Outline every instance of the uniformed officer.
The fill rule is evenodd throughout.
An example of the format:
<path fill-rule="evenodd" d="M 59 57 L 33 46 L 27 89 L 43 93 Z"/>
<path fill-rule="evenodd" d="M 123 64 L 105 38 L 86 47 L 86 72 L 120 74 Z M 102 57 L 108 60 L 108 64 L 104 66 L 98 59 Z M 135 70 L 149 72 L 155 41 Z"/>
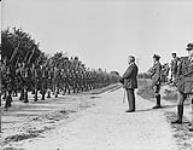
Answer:
<path fill-rule="evenodd" d="M 175 85 L 177 73 L 177 65 L 178 61 L 177 54 L 175 53 L 170 54 L 172 55 L 172 59 L 170 64 L 171 66 L 171 80 L 170 78 L 171 84 L 172 82 L 174 86 Z"/>
<path fill-rule="evenodd" d="M 161 96 L 159 92 L 160 92 L 161 82 L 161 74 L 162 66 L 160 62 L 159 63 L 160 57 L 160 56 L 156 54 L 154 54 L 153 57 L 153 66 L 151 70 L 152 86 L 155 98 L 156 98 L 156 105 L 152 108 L 155 109 L 161 108 Z"/>
<path fill-rule="evenodd" d="M 187 46 L 186 51 L 187 49 L 189 57 L 185 57 L 181 58 L 181 64 L 180 62 L 178 66 L 177 79 L 178 94 L 177 111 L 177 120 L 176 120 L 171 123 L 180 124 L 182 123 L 184 102 L 188 97 L 192 97 L 193 93 L 193 43 L 189 43 Z"/>

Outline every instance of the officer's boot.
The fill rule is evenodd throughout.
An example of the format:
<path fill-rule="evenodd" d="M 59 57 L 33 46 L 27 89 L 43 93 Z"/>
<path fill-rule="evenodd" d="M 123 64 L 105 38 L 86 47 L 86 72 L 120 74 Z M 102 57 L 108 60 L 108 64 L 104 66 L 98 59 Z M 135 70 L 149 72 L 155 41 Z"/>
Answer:
<path fill-rule="evenodd" d="M 155 109 L 161 108 L 161 98 L 160 94 L 159 94 L 155 96 L 156 98 L 156 105 L 152 108 Z"/>
<path fill-rule="evenodd" d="M 182 124 L 183 112 L 183 105 L 178 105 L 177 108 L 177 120 L 170 123 L 175 124 Z"/>
<path fill-rule="evenodd" d="M 28 99 L 28 92 L 26 88 L 24 91 L 24 103 L 28 103 L 29 102 Z"/>
<path fill-rule="evenodd" d="M 24 100 L 24 90 L 22 88 L 20 98 L 19 99 L 20 101 Z"/>

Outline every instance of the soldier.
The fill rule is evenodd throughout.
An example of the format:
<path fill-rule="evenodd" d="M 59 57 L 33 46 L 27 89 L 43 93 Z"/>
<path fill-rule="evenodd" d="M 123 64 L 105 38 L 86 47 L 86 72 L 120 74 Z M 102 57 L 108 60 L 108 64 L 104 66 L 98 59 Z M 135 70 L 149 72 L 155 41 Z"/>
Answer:
<path fill-rule="evenodd" d="M 161 108 L 161 95 L 159 94 L 161 85 L 161 74 L 162 66 L 160 62 L 159 63 L 160 56 L 156 54 L 154 54 L 153 57 L 153 66 L 151 72 L 152 82 L 152 86 L 155 98 L 156 98 L 156 105 L 152 108 L 155 109 Z"/>
<path fill-rule="evenodd" d="M 51 98 L 52 85 L 53 83 L 52 84 L 53 77 L 53 73 L 51 69 L 52 68 L 48 68 L 48 82 L 47 83 L 48 87 L 47 98 Z"/>
<path fill-rule="evenodd" d="M 178 94 L 177 111 L 177 120 L 172 122 L 174 124 L 182 124 L 183 114 L 184 101 L 188 98 L 186 97 L 192 97 L 193 95 L 193 43 L 189 43 L 187 46 L 186 51 L 187 49 L 189 57 L 183 57 L 182 56 L 181 61 L 178 66 L 177 77 L 177 82 Z"/>
<path fill-rule="evenodd" d="M 40 79 L 41 75 L 41 70 L 40 65 L 35 65 L 35 68 L 33 76 L 34 78 L 34 87 L 35 91 L 34 100 L 35 102 L 38 101 L 38 90 L 40 90 L 41 82 L 41 77 Z"/>
<path fill-rule="evenodd" d="M 11 106 L 12 98 L 12 94 L 13 86 L 12 88 L 13 82 L 13 77 L 11 71 L 11 67 L 9 66 L 7 67 L 6 78 L 6 91 L 7 93 L 5 106 L 6 112 L 9 106 L 10 108 Z"/>
<path fill-rule="evenodd" d="M 24 103 L 29 103 L 28 97 L 28 93 L 30 80 L 30 71 L 29 67 L 25 64 L 24 63 L 25 68 L 24 66 Z"/>
<path fill-rule="evenodd" d="M 178 57 L 177 57 L 176 53 L 172 53 L 171 56 L 172 54 L 172 59 L 170 64 L 171 70 L 171 77 L 170 82 L 173 83 L 174 86 L 176 82 L 177 70 Z"/>
<path fill-rule="evenodd" d="M 43 67 L 42 65 L 41 74 L 41 89 L 42 99 L 40 100 L 45 100 L 45 96 L 47 89 L 47 83 L 48 75 L 48 71 L 45 65 Z"/>

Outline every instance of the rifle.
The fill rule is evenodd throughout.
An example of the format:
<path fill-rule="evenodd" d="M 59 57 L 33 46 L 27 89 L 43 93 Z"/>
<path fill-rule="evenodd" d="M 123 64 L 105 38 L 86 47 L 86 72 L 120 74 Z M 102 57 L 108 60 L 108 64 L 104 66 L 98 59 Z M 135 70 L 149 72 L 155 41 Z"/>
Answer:
<path fill-rule="evenodd" d="M 34 47 L 31 55 L 30 55 L 28 60 L 28 64 L 30 64 L 31 59 L 33 56 L 35 52 L 35 47 Z"/>
<path fill-rule="evenodd" d="M 12 63 L 12 62 L 17 54 L 19 50 L 19 47 L 20 43 L 18 43 L 18 45 L 14 50 L 11 57 L 9 62 Z"/>

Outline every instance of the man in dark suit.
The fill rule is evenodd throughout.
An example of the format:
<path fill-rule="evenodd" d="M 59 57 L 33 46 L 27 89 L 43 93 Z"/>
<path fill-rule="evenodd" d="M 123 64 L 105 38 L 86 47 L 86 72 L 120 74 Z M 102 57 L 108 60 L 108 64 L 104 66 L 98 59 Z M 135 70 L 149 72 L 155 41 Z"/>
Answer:
<path fill-rule="evenodd" d="M 129 65 L 127 69 L 121 78 L 120 81 L 123 85 L 123 89 L 124 87 L 127 93 L 127 95 L 129 106 L 129 110 L 125 111 L 128 112 L 134 112 L 135 110 L 135 90 L 137 87 L 138 86 L 137 81 L 138 68 L 136 64 L 135 63 L 135 57 L 131 56 L 129 56 L 128 61 Z"/>

